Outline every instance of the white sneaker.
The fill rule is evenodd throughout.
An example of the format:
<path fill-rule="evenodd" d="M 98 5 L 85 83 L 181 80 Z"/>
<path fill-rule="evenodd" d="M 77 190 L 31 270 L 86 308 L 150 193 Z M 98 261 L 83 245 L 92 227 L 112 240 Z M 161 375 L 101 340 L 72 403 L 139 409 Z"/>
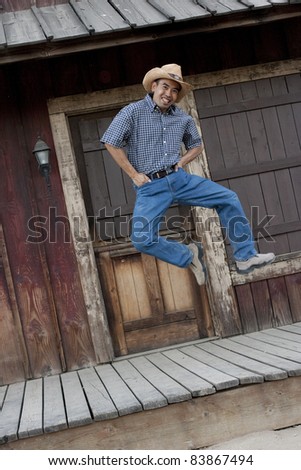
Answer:
<path fill-rule="evenodd" d="M 205 284 L 207 279 L 205 266 L 203 262 L 203 249 L 201 243 L 189 243 L 188 247 L 192 252 L 193 254 L 193 258 L 191 263 L 189 266 L 195 277 L 198 284 L 201 285 Z"/>
<path fill-rule="evenodd" d="M 260 268 L 271 263 L 275 260 L 275 254 L 273 253 L 269 253 L 265 254 L 257 254 L 254 256 L 245 261 L 236 261 L 236 264 L 238 273 L 242 274 L 246 274 L 252 272 L 255 268 Z"/>

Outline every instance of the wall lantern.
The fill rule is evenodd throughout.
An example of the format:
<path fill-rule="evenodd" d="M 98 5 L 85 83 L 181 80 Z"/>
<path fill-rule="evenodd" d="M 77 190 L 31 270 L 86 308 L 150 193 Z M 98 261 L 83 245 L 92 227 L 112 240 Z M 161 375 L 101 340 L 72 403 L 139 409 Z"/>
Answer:
<path fill-rule="evenodd" d="M 40 174 L 45 178 L 48 189 L 50 192 L 51 187 L 50 178 L 49 174 L 50 176 L 51 167 L 49 161 L 50 150 L 51 150 L 47 143 L 45 143 L 39 136 L 33 150 L 33 154 L 34 154 L 38 163 L 39 167 Z"/>

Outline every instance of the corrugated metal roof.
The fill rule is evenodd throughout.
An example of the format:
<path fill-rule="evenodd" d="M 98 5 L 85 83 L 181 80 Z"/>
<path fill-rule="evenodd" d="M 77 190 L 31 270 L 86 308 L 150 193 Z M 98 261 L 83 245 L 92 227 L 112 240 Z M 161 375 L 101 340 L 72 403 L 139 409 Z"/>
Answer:
<path fill-rule="evenodd" d="M 30 9 L 11 12 L 4 12 L 0 14 L 0 48 L 22 46 L 50 41 L 59 41 L 107 33 L 113 33 L 122 31 L 167 24 L 174 22 L 188 21 L 206 18 L 212 16 L 225 15 L 257 9 L 268 9 L 280 5 L 301 4 L 301 0 L 71 0 L 66 3 L 38 8 L 34 6 Z"/>

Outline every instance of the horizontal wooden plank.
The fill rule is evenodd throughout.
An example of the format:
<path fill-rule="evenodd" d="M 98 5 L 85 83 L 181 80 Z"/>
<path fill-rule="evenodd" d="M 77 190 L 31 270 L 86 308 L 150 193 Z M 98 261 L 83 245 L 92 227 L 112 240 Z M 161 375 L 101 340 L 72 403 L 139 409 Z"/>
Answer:
<path fill-rule="evenodd" d="M 231 269 L 231 276 L 233 285 L 240 285 L 245 284 L 251 282 L 256 282 L 262 280 L 270 279 L 282 276 L 290 275 L 292 274 L 301 272 L 301 258 L 300 253 L 291 253 L 283 256 L 282 258 L 277 256 L 275 262 L 269 265 L 263 267 L 248 274 L 243 275 L 238 273 L 235 268 Z"/>
<path fill-rule="evenodd" d="M 188 320 L 192 320 L 196 318 L 195 311 L 194 309 L 188 309 L 190 310 L 180 312 L 170 313 L 161 317 L 162 318 L 154 317 L 147 318 L 125 322 L 124 323 L 124 331 L 127 332 L 139 329 L 154 327 L 161 325 Z"/>
<path fill-rule="evenodd" d="M 252 111 L 260 109 L 261 110 L 267 108 L 280 106 L 288 104 L 292 104 L 297 103 L 301 101 L 301 93 L 288 93 L 286 94 L 269 97 L 261 97 L 257 99 L 242 101 L 238 101 L 235 103 L 229 103 L 222 105 L 204 107 L 200 107 L 198 110 L 199 117 L 202 119 L 244 112 Z"/>
<path fill-rule="evenodd" d="M 277 171 L 285 169 L 295 168 L 301 165 L 301 155 L 294 157 L 284 158 L 280 160 L 272 160 L 246 165 L 242 165 L 240 166 L 236 165 L 232 167 L 224 168 L 216 170 L 212 170 L 211 174 L 213 181 L 219 181 L 228 179 L 237 178 L 259 174 L 273 171 Z"/>

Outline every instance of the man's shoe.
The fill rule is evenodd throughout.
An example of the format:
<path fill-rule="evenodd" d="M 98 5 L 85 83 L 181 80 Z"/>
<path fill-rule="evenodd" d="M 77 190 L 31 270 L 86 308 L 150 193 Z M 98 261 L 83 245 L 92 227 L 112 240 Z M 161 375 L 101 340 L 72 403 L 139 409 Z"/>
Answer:
<path fill-rule="evenodd" d="M 189 243 L 188 248 L 192 251 L 193 255 L 193 258 L 191 263 L 189 266 L 195 277 L 198 284 L 201 285 L 205 284 L 207 279 L 206 270 L 203 260 L 203 249 L 201 244 L 199 243 Z"/>
<path fill-rule="evenodd" d="M 275 260 L 275 254 L 273 253 L 269 253 L 265 254 L 257 254 L 254 256 L 245 261 L 236 261 L 236 264 L 238 273 L 242 274 L 246 274 L 251 272 L 255 269 L 260 268 L 271 263 Z"/>

